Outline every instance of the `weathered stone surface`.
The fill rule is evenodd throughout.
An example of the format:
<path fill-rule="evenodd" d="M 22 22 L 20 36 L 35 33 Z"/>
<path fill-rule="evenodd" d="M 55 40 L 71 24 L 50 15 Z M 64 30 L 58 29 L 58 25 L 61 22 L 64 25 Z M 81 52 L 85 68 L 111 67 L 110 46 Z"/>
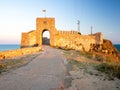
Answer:
<path fill-rule="evenodd" d="M 95 44 L 99 41 L 97 39 L 96 41 L 96 36 L 92 35 L 94 36 L 88 35 L 80 35 L 77 33 L 73 33 L 75 34 L 71 34 L 66 36 L 66 33 L 65 35 L 63 34 L 58 34 L 54 37 L 56 37 L 54 41 L 54 46 L 59 47 L 65 47 L 69 49 L 72 49 L 84 51 L 85 49 L 85 51 L 89 51 L 90 50 L 90 46 L 91 44 Z M 101 35 L 100 33 L 99 37 Z"/>
<path fill-rule="evenodd" d="M 38 52 L 42 50 L 41 47 L 33 47 L 29 48 L 25 48 L 13 50 L 9 50 L 1 52 L 0 53 L 0 59 L 4 59 L 13 58 L 19 56 L 30 54 L 32 54 L 36 52 Z"/>
<path fill-rule="evenodd" d="M 21 47 L 34 46 L 35 46 L 36 42 L 36 31 L 34 30 L 32 31 L 31 31 L 27 33 L 22 33 L 21 46 Z"/>
<path fill-rule="evenodd" d="M 1 51 L 0 54 L 0 59 L 4 59 L 4 55 Z"/>
<path fill-rule="evenodd" d="M 90 50 L 90 46 L 94 44 L 102 44 L 103 42 L 103 38 L 102 33 L 99 33 L 101 32 L 91 35 L 82 35 L 78 33 L 80 32 L 75 31 L 71 31 L 65 30 L 67 31 L 60 30 L 56 30 L 55 25 L 55 18 L 37 18 L 36 21 L 36 30 L 31 31 L 27 33 L 22 33 L 21 47 L 34 46 L 38 45 L 41 46 L 42 44 L 42 35 L 44 31 L 49 31 L 50 35 L 50 45 L 52 46 L 65 48 L 70 49 L 80 50 L 84 51 L 82 50 L 88 51 Z"/>
<path fill-rule="evenodd" d="M 119 52 L 118 51 L 113 45 L 111 41 L 109 40 L 105 40 L 104 38 L 103 42 L 102 49 L 103 50 L 107 53 L 113 55 L 118 55 Z"/>

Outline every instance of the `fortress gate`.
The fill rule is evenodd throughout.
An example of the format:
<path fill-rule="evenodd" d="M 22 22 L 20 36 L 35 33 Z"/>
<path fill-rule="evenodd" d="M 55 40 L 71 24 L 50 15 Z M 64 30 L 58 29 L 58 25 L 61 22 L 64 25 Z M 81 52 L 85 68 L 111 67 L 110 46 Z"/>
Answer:
<path fill-rule="evenodd" d="M 89 51 L 91 46 L 91 45 L 96 44 L 102 44 L 103 42 L 103 38 L 101 33 L 100 32 L 92 35 L 81 35 L 76 31 L 78 30 L 57 30 L 55 27 L 55 18 L 37 18 L 36 21 L 36 30 L 33 30 L 29 32 L 23 32 L 22 35 L 21 42 L 21 46 L 22 48 L 25 47 L 41 46 L 43 41 L 42 42 L 43 32 L 45 31 L 49 31 L 50 35 L 50 46 L 58 47 L 62 47 L 70 49 L 83 50 L 83 49 L 87 51 Z"/>
<path fill-rule="evenodd" d="M 36 21 L 36 42 L 38 45 L 42 45 L 42 36 L 44 31 L 49 31 L 50 35 L 50 45 L 53 46 L 54 38 L 54 33 L 56 32 L 55 27 L 55 19 L 53 18 L 37 18 Z"/>

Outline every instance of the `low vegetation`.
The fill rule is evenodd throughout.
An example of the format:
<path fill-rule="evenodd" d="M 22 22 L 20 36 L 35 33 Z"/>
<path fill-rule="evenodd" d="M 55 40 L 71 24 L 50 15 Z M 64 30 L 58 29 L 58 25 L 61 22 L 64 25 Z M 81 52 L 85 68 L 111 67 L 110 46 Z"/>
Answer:
<path fill-rule="evenodd" d="M 86 63 L 84 63 L 74 60 L 69 60 L 69 63 L 72 65 L 74 65 L 78 67 L 79 68 L 86 68 Z"/>
<path fill-rule="evenodd" d="M 39 54 L 34 54 L 30 55 L 27 55 L 20 57 L 12 59 L 8 59 L 2 60 L 0 62 L 0 74 L 3 72 L 5 72 L 11 69 L 19 68 L 20 67 L 27 64 L 37 56 Z"/>
<path fill-rule="evenodd" d="M 109 77 L 116 77 L 120 79 L 120 63 L 114 63 L 110 62 L 112 63 L 101 63 L 100 65 L 96 66 L 97 70 L 99 70 L 99 71 L 107 73 Z"/>
<path fill-rule="evenodd" d="M 91 60 L 96 62 L 97 60 L 98 64 L 97 62 L 95 66 L 94 64 L 95 69 L 101 72 L 102 72 L 106 73 L 109 77 L 114 78 L 112 77 L 116 77 L 120 79 L 120 61 L 119 60 L 115 60 L 115 58 L 113 57 L 102 54 L 97 53 L 83 52 L 76 51 L 72 50 L 66 51 L 64 49 L 64 53 L 65 52 L 68 59 L 70 63 L 77 66 L 78 67 L 82 67 L 80 66 L 85 67 L 85 64 L 83 62 L 76 60 L 76 57 L 83 57 L 83 56 L 88 59 L 85 60 L 88 60 L 89 63 Z"/>
<path fill-rule="evenodd" d="M 28 61 L 28 60 L 24 58 L 19 58 L 21 59 L 15 59 L 5 60 L 0 62 L 0 73 L 5 72 L 10 69 L 12 68 L 16 68 L 21 66 L 22 65 L 26 64 Z"/>
<path fill-rule="evenodd" d="M 6 66 L 2 64 L 0 64 L 0 74 L 5 71 L 6 71 Z"/>

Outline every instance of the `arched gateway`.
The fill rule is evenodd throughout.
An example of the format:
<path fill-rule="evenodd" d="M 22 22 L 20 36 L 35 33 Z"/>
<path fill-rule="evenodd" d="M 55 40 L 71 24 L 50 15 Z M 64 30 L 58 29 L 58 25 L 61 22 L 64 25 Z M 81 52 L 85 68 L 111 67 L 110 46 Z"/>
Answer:
<path fill-rule="evenodd" d="M 45 45 L 50 45 L 50 34 L 49 30 L 45 29 L 44 31 L 43 29 L 42 38 L 42 44 Z"/>
<path fill-rule="evenodd" d="M 71 30 L 73 31 L 65 30 L 56 30 L 55 25 L 55 18 L 37 18 L 36 21 L 36 30 L 32 30 L 32 31 L 26 33 L 22 33 L 21 43 L 21 47 L 39 46 L 41 46 L 43 41 L 42 39 L 43 35 L 43 32 L 47 30 L 48 32 L 49 30 L 50 38 L 50 44 L 51 46 L 60 47 L 66 48 L 79 50 L 83 50 L 83 47 L 85 51 L 89 51 L 91 49 L 91 45 L 95 44 L 100 45 L 103 43 L 103 38 L 101 33 L 98 33 L 90 35 L 81 35 L 76 31 L 78 30 Z"/>
<path fill-rule="evenodd" d="M 49 30 L 50 36 L 50 45 L 53 46 L 54 40 L 54 34 L 56 33 L 55 24 L 55 18 L 37 18 L 36 21 L 36 30 L 33 30 L 27 33 L 22 33 L 21 47 L 35 46 L 38 45 L 38 46 L 42 45 L 42 40 L 43 42 L 42 37 L 43 32 L 47 30 L 48 32 Z"/>
<path fill-rule="evenodd" d="M 39 45 L 42 45 L 42 35 L 45 30 L 48 30 L 50 34 L 50 45 L 53 46 L 54 40 L 54 34 L 56 33 L 55 24 L 55 19 L 53 18 L 37 18 L 36 21 L 36 41 L 37 39 L 36 43 Z"/>

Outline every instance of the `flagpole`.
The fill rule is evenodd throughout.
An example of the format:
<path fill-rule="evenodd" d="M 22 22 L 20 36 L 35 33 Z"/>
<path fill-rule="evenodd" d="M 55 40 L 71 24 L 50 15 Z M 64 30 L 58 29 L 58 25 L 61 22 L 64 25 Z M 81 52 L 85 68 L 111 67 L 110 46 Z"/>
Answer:
<path fill-rule="evenodd" d="M 78 23 L 78 31 L 80 34 L 80 21 L 79 19 L 77 25 Z"/>
<path fill-rule="evenodd" d="M 41 11 L 43 12 L 45 19 L 46 17 L 46 10 L 45 9 Z"/>

